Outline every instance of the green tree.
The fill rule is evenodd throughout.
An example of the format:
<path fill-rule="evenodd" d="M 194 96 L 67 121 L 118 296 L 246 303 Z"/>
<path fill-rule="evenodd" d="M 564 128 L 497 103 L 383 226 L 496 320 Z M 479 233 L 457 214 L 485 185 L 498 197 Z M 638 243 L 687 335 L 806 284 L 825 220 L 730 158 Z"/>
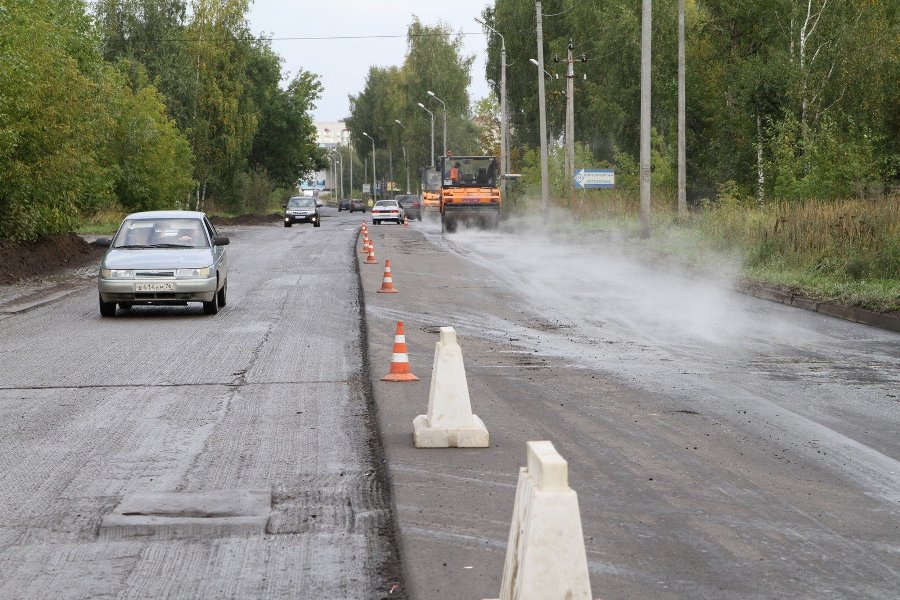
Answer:
<path fill-rule="evenodd" d="M 99 97 L 96 79 L 103 63 L 82 1 L 4 0 L 0 6 L 0 105 L 0 215 L 0 239 L 33 240 L 45 234 L 70 231 L 81 216 L 112 200 L 112 170 L 104 162 L 103 152 L 114 123 Z"/>
<path fill-rule="evenodd" d="M 192 20 L 188 27 L 189 52 L 195 61 L 195 87 L 187 132 L 195 158 L 195 178 L 198 183 L 195 196 L 195 207 L 202 211 L 208 191 L 224 191 L 233 179 L 245 166 L 258 121 L 257 113 L 252 110 L 252 99 L 247 89 L 248 35 L 245 15 L 248 9 L 248 0 L 194 0 L 192 7 Z"/>
<path fill-rule="evenodd" d="M 188 141 L 168 115 L 163 99 L 157 90 L 142 76 L 132 84 L 121 71 L 109 67 L 102 82 L 103 97 L 114 123 L 108 145 L 108 158 L 115 171 L 115 193 L 120 204 L 129 211 L 175 208 L 177 202 L 187 203 L 189 195 L 195 186 L 192 176 L 192 157 Z"/>
<path fill-rule="evenodd" d="M 316 145 L 316 129 L 310 112 L 315 109 L 315 102 L 321 95 L 322 87 L 317 75 L 302 70 L 289 84 L 286 90 L 280 90 L 276 81 L 266 104 L 261 107 L 261 119 L 250 154 L 250 163 L 257 169 L 265 169 L 275 184 L 284 187 L 291 187 L 305 174 L 325 168 L 327 161 L 324 150 Z"/>
<path fill-rule="evenodd" d="M 448 25 L 441 23 L 431 26 L 414 17 L 407 31 L 408 50 L 402 67 L 370 67 L 364 90 L 357 96 L 350 95 L 350 116 L 345 120 L 353 145 L 360 157 L 371 151 L 371 141 L 361 134 L 365 131 L 375 139 L 377 147 L 388 151 L 378 156 L 377 173 L 387 174 L 387 156 L 400 156 L 401 146 L 405 145 L 411 172 L 431 162 L 431 121 L 429 115 L 418 106 L 420 102 L 435 115 L 435 157 L 443 151 L 443 107 L 426 93 L 431 91 L 447 104 L 449 150 L 459 155 L 480 153 L 480 130 L 471 119 L 467 88 L 471 80 L 471 67 L 474 57 L 463 55 L 462 34 L 454 34 Z M 398 126 L 394 120 L 400 120 L 404 126 Z"/>

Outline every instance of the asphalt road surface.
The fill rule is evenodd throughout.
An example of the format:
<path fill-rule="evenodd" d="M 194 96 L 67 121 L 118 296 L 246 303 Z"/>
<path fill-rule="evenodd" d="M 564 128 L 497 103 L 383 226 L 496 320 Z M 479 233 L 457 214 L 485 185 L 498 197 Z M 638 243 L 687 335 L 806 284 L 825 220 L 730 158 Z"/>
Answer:
<path fill-rule="evenodd" d="M 900 583 L 900 335 L 748 297 L 667 269 L 651 270 L 601 244 L 531 233 L 464 232 L 442 237 L 436 223 L 426 221 L 411 228 L 372 227 L 378 260 L 391 259 L 392 279 L 400 294 L 376 294 L 383 273 L 378 265 L 362 265 L 372 376 L 387 373 L 395 321 L 404 320 L 412 370 L 423 381 L 410 384 L 374 382 L 396 506 L 405 585 L 416 598 L 497 598 L 519 467 L 525 465 L 525 441 L 550 440 L 569 463 L 570 486 L 578 493 L 593 594 L 600 598 L 898 598 Z M 412 420 L 427 409 L 431 364 L 439 326 L 455 326 L 462 347 L 473 408 L 491 432 L 491 449 L 415 450 L 411 444 Z"/>
<path fill-rule="evenodd" d="M 900 335 L 758 300 L 664 269 L 649 269 L 597 242 L 547 237 L 535 232 L 466 232 L 444 237 L 435 222 L 371 226 L 378 265 L 360 264 L 358 224 L 371 216 L 326 211 L 322 227 L 241 227 L 224 231 L 232 237 L 228 306 L 211 318 L 199 308 L 138 308 L 112 319 L 100 319 L 93 283 L 0 291 L 0 598 L 257 598 L 497 598 L 518 472 L 529 440 L 550 440 L 568 461 L 570 485 L 578 494 L 593 593 L 596 598 L 897 598 L 900 586 Z M 491 448 L 424 450 L 412 448 L 412 419 L 426 411 L 437 327 L 455 326 L 464 355 L 473 408 L 491 431 Z M 415 383 L 385 383 L 397 320 L 404 321 Z M 376 294 L 388 258 L 399 294 Z M 243 507 L 236 498 L 269 498 L 269 507 Z M 158 511 L 160 497 L 179 510 Z"/>
<path fill-rule="evenodd" d="M 99 317 L 95 282 L 70 282 L 70 294 L 26 311 L 11 295 L 29 296 L 28 290 L 5 290 L 0 317 L 0 598 L 382 598 L 399 582 L 399 567 L 384 483 L 382 453 L 367 401 L 353 236 L 332 218 L 323 226 L 227 228 L 222 232 L 232 237 L 228 303 L 217 316 L 205 316 L 199 303 L 183 307 L 139 307 L 110 319 Z M 207 499 L 257 491 L 271 498 L 269 506 L 244 511 L 212 528 L 206 524 L 243 506 L 208 507 Z M 144 511 L 153 493 L 162 493 L 181 508 L 130 519 L 150 524 L 104 528 L 103 518 L 118 512 Z M 264 532 L 241 533 L 241 523 L 262 515 Z M 117 509 L 126 500 L 145 508 Z"/>

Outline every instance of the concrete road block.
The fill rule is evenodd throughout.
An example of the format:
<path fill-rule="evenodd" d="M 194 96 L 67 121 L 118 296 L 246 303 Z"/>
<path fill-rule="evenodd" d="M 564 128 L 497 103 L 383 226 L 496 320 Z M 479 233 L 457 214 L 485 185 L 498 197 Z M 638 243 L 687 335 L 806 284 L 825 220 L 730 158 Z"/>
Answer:
<path fill-rule="evenodd" d="M 489 447 L 489 433 L 481 419 L 472 413 L 470 400 L 461 349 L 456 340 L 456 331 L 451 327 L 441 327 L 440 338 L 436 344 L 427 415 L 419 415 L 413 420 L 415 446 L 419 448 L 458 447 Z"/>
<path fill-rule="evenodd" d="M 568 487 L 567 474 L 567 462 L 558 454 L 550 441 L 532 441 L 527 443 L 527 466 L 520 469 L 501 587 L 500 600 L 515 600 L 538 599 L 547 600 L 578 599 L 589 600 L 591 596 L 590 583 L 576 491 Z"/>

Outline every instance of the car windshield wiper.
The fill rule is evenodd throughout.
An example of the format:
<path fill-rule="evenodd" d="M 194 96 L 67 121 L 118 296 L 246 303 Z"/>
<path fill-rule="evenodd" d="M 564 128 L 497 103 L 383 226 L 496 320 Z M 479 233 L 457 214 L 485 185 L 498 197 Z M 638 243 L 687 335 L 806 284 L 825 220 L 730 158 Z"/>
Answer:
<path fill-rule="evenodd" d="M 139 245 L 135 244 L 137 245 L 126 245 L 116 246 L 115 249 L 142 249 L 150 247 L 151 246 L 141 244 Z"/>
<path fill-rule="evenodd" d="M 185 244 L 163 243 L 158 244 L 152 244 L 145 247 L 152 248 L 192 248 L 195 246 Z"/>

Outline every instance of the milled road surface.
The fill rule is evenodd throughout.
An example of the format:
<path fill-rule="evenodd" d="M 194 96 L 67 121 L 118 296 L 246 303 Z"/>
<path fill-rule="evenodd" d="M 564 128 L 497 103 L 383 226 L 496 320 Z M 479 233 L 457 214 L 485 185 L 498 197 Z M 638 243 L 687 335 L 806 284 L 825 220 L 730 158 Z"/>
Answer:
<path fill-rule="evenodd" d="M 518 473 L 528 440 L 551 440 L 569 465 L 570 486 L 578 493 L 594 598 L 624 598 L 898 598 L 900 586 L 900 335 L 744 296 L 695 279 L 645 268 L 604 246 L 526 233 L 463 232 L 445 237 L 427 220 L 408 229 L 392 226 L 371 227 L 379 265 L 360 265 L 365 293 L 371 373 L 374 379 L 388 372 L 395 322 L 404 320 L 412 370 L 423 380 L 416 383 L 373 382 L 396 506 L 405 583 L 412 598 L 497 598 Z M 411 438 L 413 418 L 426 411 L 437 327 L 455 326 L 464 357 L 473 408 L 491 432 L 490 449 L 415 450 Z M 390 259 L 396 294 L 378 294 L 385 259 Z"/>
<path fill-rule="evenodd" d="M 96 283 L 73 283 L 75 290 L 64 297 L 50 289 L 49 303 L 30 308 L 4 292 L 0 323 L 0 598 L 385 598 L 400 578 L 382 467 L 382 455 L 368 405 L 352 232 L 343 217 L 330 209 L 321 226 L 223 228 L 232 239 L 228 303 L 217 316 L 204 316 L 199 305 L 184 307 L 140 307 L 106 320 L 98 313 Z M 263 517 L 265 531 L 249 534 L 235 528 L 239 506 L 224 506 L 212 511 L 197 498 L 227 498 L 258 491 L 272 500 Z M 117 529 L 102 526 L 108 514 L 146 511 L 148 493 L 163 492 L 188 503 L 179 513 L 125 516 L 150 525 Z M 228 517 L 210 530 L 211 516 Z M 31 302 L 41 295 L 18 292 Z"/>
<path fill-rule="evenodd" d="M 360 264 L 366 320 L 360 321 L 357 228 L 364 215 L 328 212 L 322 226 L 228 228 L 232 266 L 228 306 L 211 318 L 199 308 L 136 308 L 113 319 L 100 319 L 92 281 L 0 289 L 0 598 L 490 598 L 498 595 L 518 469 L 524 464 L 526 440 L 550 439 L 569 464 L 570 484 L 578 493 L 594 598 L 891 598 L 900 591 L 900 335 L 742 296 L 688 277 L 647 269 L 603 246 L 524 233 L 462 232 L 445 238 L 432 223 L 372 226 L 378 265 Z M 454 325 L 464 354 L 473 407 L 491 432 L 490 449 L 417 450 L 412 447 L 412 419 L 426 410 L 437 327 Z M 420 383 L 386 384 L 396 320 L 405 320 L 412 368 Z M 390 258 L 397 295 L 379 294 L 384 260 Z M 370 384 L 378 410 L 368 403 Z"/>

